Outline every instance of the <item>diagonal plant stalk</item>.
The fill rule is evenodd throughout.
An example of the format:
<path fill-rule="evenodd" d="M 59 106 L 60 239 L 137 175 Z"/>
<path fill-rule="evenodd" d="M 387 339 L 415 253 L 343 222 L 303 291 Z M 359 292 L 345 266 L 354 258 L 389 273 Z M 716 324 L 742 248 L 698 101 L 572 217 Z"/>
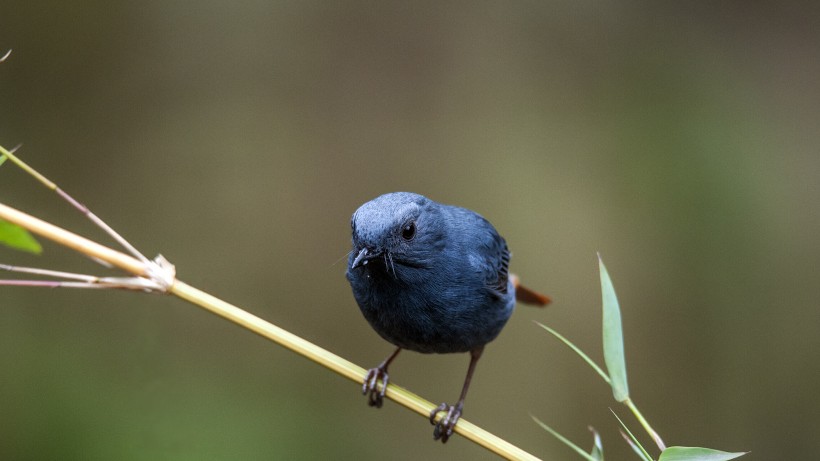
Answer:
<path fill-rule="evenodd" d="M 134 249 L 131 256 L 110 248 L 1 203 L 0 204 L 0 218 L 23 228 L 31 232 L 122 270 L 134 276 L 131 280 L 146 291 L 171 294 L 211 312 L 309 359 L 357 383 L 363 382 L 366 374 L 365 369 L 325 349 L 235 306 L 176 279 L 173 267 L 160 256 L 151 262 Z M 462 418 L 455 427 L 455 432 L 469 440 L 507 459 L 538 460 L 535 456 Z M 384 396 L 427 418 L 436 405 L 405 389 L 390 382 Z M 21 161 L 12 153 L 0 146 L 0 158 L 6 157 L 28 172 L 46 186 L 55 191 L 105 230 L 111 228 L 50 181 Z M 130 251 L 133 247 L 112 230 L 115 235 L 115 239 Z"/>
<path fill-rule="evenodd" d="M 657 432 L 651 426 L 648 421 L 639 410 L 630 397 L 625 400 L 622 403 L 630 409 L 635 417 L 643 427 L 653 440 L 661 451 L 665 450 L 667 448 L 665 443 Z"/>
<path fill-rule="evenodd" d="M 132 255 L 144 263 L 149 263 L 148 259 L 112 228 L 88 209 L 85 205 L 76 200 L 51 181 L 17 157 L 14 153 L 20 146 L 19 145 L 9 151 L 0 146 L 0 157 L 7 158 L 42 184 L 42 185 L 58 194 L 64 200 L 113 238 Z"/>

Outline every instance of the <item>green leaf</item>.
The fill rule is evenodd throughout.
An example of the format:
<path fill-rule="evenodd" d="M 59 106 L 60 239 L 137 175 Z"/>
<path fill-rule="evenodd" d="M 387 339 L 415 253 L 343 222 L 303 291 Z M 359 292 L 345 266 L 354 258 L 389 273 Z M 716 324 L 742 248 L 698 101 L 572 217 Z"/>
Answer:
<path fill-rule="evenodd" d="M 7 159 L 7 158 L 4 154 L 0 153 L 0 165 L 2 165 Z"/>
<path fill-rule="evenodd" d="M 622 434 L 633 450 L 637 454 L 645 461 L 652 461 L 651 457 L 648 453 L 642 446 L 632 433 L 614 411 L 615 410 L 609 409 L 618 421 L 623 429 Z M 623 431 L 625 431 L 627 435 L 625 435 Z"/>
<path fill-rule="evenodd" d="M 31 235 L 28 231 L 21 227 L 0 219 L 0 242 L 11 248 L 32 253 L 39 254 L 42 252 L 42 247 Z"/>
<path fill-rule="evenodd" d="M 592 455 L 588 454 L 582 449 L 569 440 L 547 425 L 539 420 L 535 416 L 531 415 L 532 419 L 544 429 L 550 433 L 566 445 L 574 450 L 580 455 L 584 458 L 589 461 L 600 461 L 604 458 L 597 458 Z"/>
<path fill-rule="evenodd" d="M 604 458 L 602 442 L 599 434 L 594 428 L 590 426 L 589 430 L 593 433 L 594 439 L 593 447 L 590 454 L 596 461 L 604 461 Z"/>
<path fill-rule="evenodd" d="M 550 333 L 569 347 L 576 353 L 609 384 L 611 384 L 611 380 L 603 370 L 579 348 L 573 343 L 553 329 L 536 321 L 535 323 Z"/>
<path fill-rule="evenodd" d="M 706 448 L 696 447 L 687 447 L 673 446 L 664 450 L 659 457 L 659 461 L 724 461 L 737 458 L 746 454 L 748 452 L 740 452 L 730 453 Z"/>
<path fill-rule="evenodd" d="M 621 317 L 619 305 L 612 282 L 599 254 L 599 264 L 602 294 L 603 316 L 603 336 L 604 358 L 611 382 L 614 397 L 617 402 L 625 402 L 629 397 L 627 380 Z"/>

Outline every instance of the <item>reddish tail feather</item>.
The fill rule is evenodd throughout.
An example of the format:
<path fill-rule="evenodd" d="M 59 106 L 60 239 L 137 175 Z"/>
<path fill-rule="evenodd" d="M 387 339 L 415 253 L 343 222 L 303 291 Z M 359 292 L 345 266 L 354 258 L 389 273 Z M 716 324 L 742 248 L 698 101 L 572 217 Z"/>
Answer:
<path fill-rule="evenodd" d="M 528 304 L 540 307 L 544 307 L 552 301 L 550 297 L 530 289 L 520 284 L 520 278 L 514 274 L 510 274 L 514 286 L 516 291 L 516 300 L 526 304 Z"/>

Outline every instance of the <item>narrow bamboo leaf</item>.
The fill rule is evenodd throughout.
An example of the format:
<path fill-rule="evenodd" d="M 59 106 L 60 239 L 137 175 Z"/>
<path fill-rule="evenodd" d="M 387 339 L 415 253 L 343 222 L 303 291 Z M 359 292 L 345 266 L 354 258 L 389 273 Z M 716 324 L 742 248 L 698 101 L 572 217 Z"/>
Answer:
<path fill-rule="evenodd" d="M 0 219 L 0 243 L 17 250 L 38 254 L 42 253 L 42 247 L 26 230 L 21 227 Z"/>
<path fill-rule="evenodd" d="M 629 398 L 627 379 L 620 308 L 613 285 L 599 253 L 599 264 L 602 294 L 603 316 L 603 341 L 605 362 L 610 379 L 614 397 L 616 401 L 623 402 Z"/>
<path fill-rule="evenodd" d="M 746 454 L 748 452 L 740 452 L 730 453 L 706 448 L 696 447 L 687 447 L 673 446 L 664 450 L 659 457 L 659 461 L 724 461 L 737 458 Z"/>
<path fill-rule="evenodd" d="M 615 410 L 610 409 L 610 410 L 628 436 L 623 436 L 626 440 L 637 454 L 638 454 L 646 461 L 652 461 L 651 457 L 648 453 L 642 446 L 632 433 L 614 411 Z"/>
<path fill-rule="evenodd" d="M 611 384 L 611 380 L 603 370 L 590 358 L 579 348 L 566 338 L 553 329 L 536 321 L 535 323 L 550 333 L 569 347 L 576 353 L 609 384 Z"/>
<path fill-rule="evenodd" d="M 602 442 L 599 434 L 594 428 L 590 426 L 589 429 L 593 434 L 594 438 L 593 447 L 590 454 L 596 461 L 604 461 L 604 456 Z"/>
<path fill-rule="evenodd" d="M 544 429 L 550 433 L 560 441 L 577 452 L 580 455 L 584 458 L 589 461 L 600 461 L 604 458 L 596 458 L 592 455 L 588 454 L 582 449 L 569 440 L 531 414 L 532 419 Z"/>
<path fill-rule="evenodd" d="M 0 165 L 2 165 L 7 159 L 7 157 L 1 153 L 0 154 Z"/>

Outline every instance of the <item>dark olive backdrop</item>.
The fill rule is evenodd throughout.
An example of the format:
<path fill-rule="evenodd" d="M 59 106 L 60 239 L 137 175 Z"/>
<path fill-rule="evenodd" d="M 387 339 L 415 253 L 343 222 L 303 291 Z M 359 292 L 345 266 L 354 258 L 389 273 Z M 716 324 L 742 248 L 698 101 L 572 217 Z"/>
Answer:
<path fill-rule="evenodd" d="M 0 68 L 0 144 L 24 143 L 20 155 L 85 203 L 149 255 L 161 252 L 177 265 L 179 277 L 364 366 L 375 366 L 391 349 L 363 321 L 344 278 L 350 215 L 361 203 L 386 191 L 409 190 L 477 210 L 497 225 L 513 251 L 512 270 L 556 300 L 548 310 L 521 308 L 481 359 L 465 417 L 545 459 L 579 459 L 530 420 L 531 413 L 586 447 L 591 444 L 588 423 L 601 430 L 610 459 L 630 459 L 608 406 L 639 428 L 593 371 L 531 321 L 546 321 L 600 360 L 600 299 L 595 252 L 602 251 L 622 302 L 630 383 L 634 398 L 668 443 L 753 451 L 749 459 L 815 459 L 820 407 L 818 281 L 820 172 L 818 3 L 777 2 L 536 2 L 6 2 L 0 3 L 0 51 L 15 50 Z M 176 298 L 115 292 L 2 288 L 0 292 L 0 459 L 147 459 L 494 459 L 490 454 L 458 437 L 445 446 L 433 443 L 428 422 L 391 402 L 380 411 L 369 409 L 356 384 Z M 405 355 L 394 364 L 392 379 L 436 402 L 457 398 L 469 357 Z M 103 236 L 13 166 L 0 169 L 0 200 L 106 242 Z M 0 248 L 0 262 L 105 274 L 105 270 L 48 242 L 39 258 Z"/>

